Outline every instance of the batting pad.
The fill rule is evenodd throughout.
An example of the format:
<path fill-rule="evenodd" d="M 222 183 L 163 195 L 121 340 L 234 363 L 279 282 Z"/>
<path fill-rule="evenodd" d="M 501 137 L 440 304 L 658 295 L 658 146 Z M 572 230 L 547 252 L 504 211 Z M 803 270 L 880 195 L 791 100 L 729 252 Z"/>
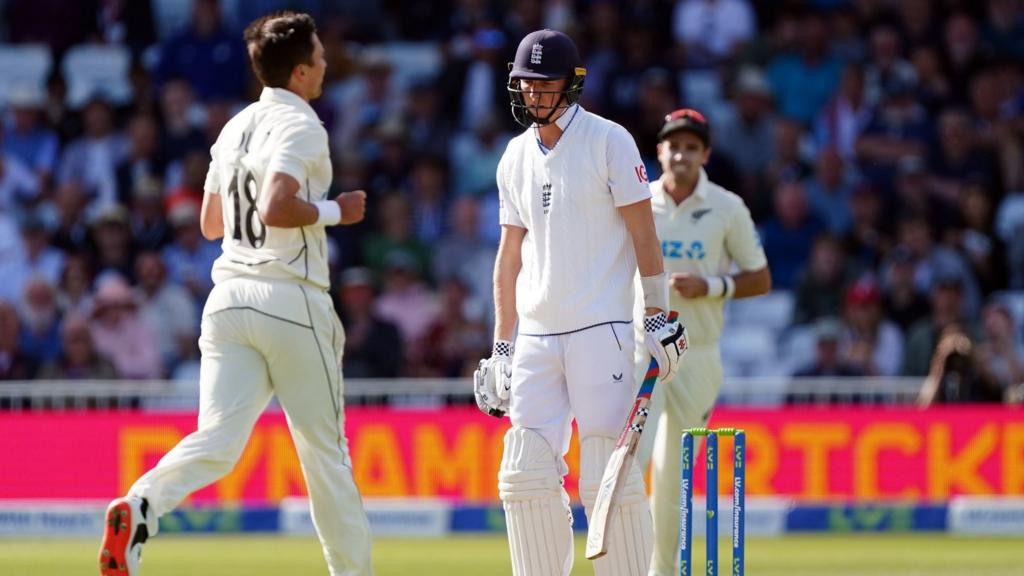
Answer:
<path fill-rule="evenodd" d="M 499 496 L 503 500 L 514 576 L 560 575 L 566 576 L 571 572 L 573 561 L 572 521 L 568 496 L 564 490 L 557 460 L 546 440 L 534 431 L 513 426 L 505 435 L 503 457 L 499 474 Z"/>
<path fill-rule="evenodd" d="M 642 476 L 634 460 L 627 473 L 626 483 L 615 507 L 611 512 L 608 528 L 608 554 L 594 561 L 595 576 L 647 576 L 653 544 L 653 527 L 650 509 Z M 582 439 L 580 457 L 580 495 L 589 516 L 595 502 L 605 467 L 617 442 L 612 438 L 592 436 Z"/>

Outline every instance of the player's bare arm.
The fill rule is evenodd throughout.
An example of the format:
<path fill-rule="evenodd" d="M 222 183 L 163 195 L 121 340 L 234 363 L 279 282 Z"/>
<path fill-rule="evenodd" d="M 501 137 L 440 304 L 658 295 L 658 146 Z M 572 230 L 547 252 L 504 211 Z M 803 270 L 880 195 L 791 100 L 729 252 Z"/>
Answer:
<path fill-rule="evenodd" d="M 682 296 L 689 299 L 705 297 L 711 295 L 716 295 L 722 290 L 729 290 L 725 277 L 707 277 L 685 273 L 673 273 L 671 277 L 671 286 Z M 767 294 L 771 289 L 771 275 L 767 266 L 753 271 L 744 271 L 728 276 L 734 287 L 730 298 L 747 298 Z M 716 282 L 722 282 L 724 286 L 719 286 Z"/>
<path fill-rule="evenodd" d="M 503 225 L 493 277 L 494 284 L 495 322 L 494 341 L 511 341 L 514 337 L 517 317 L 516 308 L 516 296 L 515 292 L 516 282 L 522 266 L 522 244 L 527 232 L 525 228 L 507 225 Z"/>
<path fill-rule="evenodd" d="M 664 271 L 664 266 L 651 208 L 651 203 L 648 198 L 639 202 L 620 207 L 619 211 L 632 238 L 638 268 L 642 278 L 660 276 Z M 659 312 L 667 312 L 667 296 L 664 306 L 646 306 L 646 314 L 650 315 Z"/>
<path fill-rule="evenodd" d="M 224 223 L 222 217 L 221 196 L 218 194 L 205 193 L 203 199 L 201 210 L 201 217 L 200 222 L 201 232 L 204 238 L 211 241 L 219 239 L 224 236 Z"/>
<path fill-rule="evenodd" d="M 313 225 L 320 221 L 324 207 L 305 201 L 298 197 L 300 184 L 293 176 L 279 172 L 270 173 L 266 181 L 257 206 L 261 220 L 265 225 L 283 228 L 292 228 Z M 327 218 L 324 224 L 353 224 L 362 220 L 365 215 L 366 193 L 360 190 L 340 194 L 335 200 L 326 203 L 334 202 L 338 207 L 340 214 L 336 217 L 332 216 Z"/>
<path fill-rule="evenodd" d="M 494 344 L 491 357 L 480 361 L 478 368 L 474 373 L 474 395 L 479 409 L 489 415 L 503 418 L 509 409 L 511 385 L 513 344 L 517 320 L 515 287 L 522 265 L 521 247 L 527 230 L 519 226 L 503 225 L 501 238 L 495 264 L 493 280 L 496 324 L 494 334 Z"/>

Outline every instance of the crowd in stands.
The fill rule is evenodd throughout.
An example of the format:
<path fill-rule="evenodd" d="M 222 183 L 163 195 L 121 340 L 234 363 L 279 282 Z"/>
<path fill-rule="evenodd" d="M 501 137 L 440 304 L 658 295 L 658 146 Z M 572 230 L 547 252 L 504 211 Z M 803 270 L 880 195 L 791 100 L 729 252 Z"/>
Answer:
<path fill-rule="evenodd" d="M 490 349 L 490 279 L 498 236 L 495 168 L 509 138 L 520 130 L 509 113 L 505 67 L 522 35 L 544 26 L 564 30 L 579 43 L 588 71 L 581 105 L 622 124 L 634 135 L 652 177 L 660 173 L 655 156 L 656 134 L 667 112 L 685 105 L 703 110 L 713 127 L 710 178 L 744 197 L 755 218 L 777 290 L 791 294 L 793 313 L 788 325 L 812 331 L 818 346 L 793 371 L 799 375 L 926 376 L 952 356 L 966 358 L 968 376 L 930 396 L 930 401 L 1001 400 L 1018 394 L 1024 373 L 1024 60 L 1024 3 L 1019 0 L 816 0 L 769 2 L 742 0 L 411 0 L 380 2 L 309 0 L 0 0 L 0 49 L 43 44 L 51 56 L 50 72 L 36 82 L 9 82 L 0 96 L 0 379 L 194 377 L 200 316 L 219 246 L 202 238 L 197 221 L 211 144 L 228 118 L 259 95 L 240 34 L 245 24 L 266 11 L 294 7 L 316 17 L 329 64 L 323 97 L 313 103 L 331 137 L 335 191 L 367 189 L 369 218 L 360 225 L 330 229 L 334 295 L 347 332 L 344 373 L 350 377 L 465 376 Z M 122 78 L 80 81 L 78 63 L 95 46 L 115 48 L 125 55 Z"/>

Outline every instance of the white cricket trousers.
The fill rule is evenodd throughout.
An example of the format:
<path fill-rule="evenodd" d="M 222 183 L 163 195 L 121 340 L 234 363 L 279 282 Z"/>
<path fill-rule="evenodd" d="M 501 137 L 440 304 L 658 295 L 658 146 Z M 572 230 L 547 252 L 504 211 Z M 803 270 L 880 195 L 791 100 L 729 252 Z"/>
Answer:
<path fill-rule="evenodd" d="M 259 416 L 275 393 L 285 413 L 308 489 L 313 520 L 332 576 L 364 576 L 372 574 L 369 525 L 354 481 L 344 428 L 341 362 L 344 334 L 327 292 L 296 282 L 236 278 L 215 285 L 204 308 L 199 344 L 202 354 L 200 374 L 200 401 L 197 430 L 185 438 L 134 484 L 129 494 L 145 497 L 158 517 L 176 507 L 188 494 L 218 480 L 233 469 Z"/>
<path fill-rule="evenodd" d="M 645 469 L 649 457 L 652 463 L 651 478 L 651 506 L 654 524 L 654 548 L 650 569 L 651 576 L 674 576 L 679 574 L 678 566 L 680 505 L 680 445 L 682 429 L 705 426 L 717 399 L 722 380 L 722 370 L 719 350 L 717 345 L 691 347 L 682 359 L 680 368 L 673 380 L 665 384 L 658 383 L 653 392 L 649 423 L 657 423 L 645 429 L 638 452 L 638 460 Z M 646 360 L 641 366 L 646 370 Z"/>

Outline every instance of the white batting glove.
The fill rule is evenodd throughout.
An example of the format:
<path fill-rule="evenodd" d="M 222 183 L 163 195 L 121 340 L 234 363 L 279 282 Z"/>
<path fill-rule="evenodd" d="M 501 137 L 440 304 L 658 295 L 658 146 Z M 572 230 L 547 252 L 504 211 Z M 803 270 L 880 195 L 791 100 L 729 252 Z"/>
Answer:
<path fill-rule="evenodd" d="M 644 320 L 645 338 L 645 344 L 649 352 L 657 361 L 659 368 L 658 382 L 664 382 L 669 380 L 678 372 L 680 359 L 688 348 L 688 335 L 686 329 L 677 321 L 677 313 L 673 311 L 667 316 L 663 311 L 651 316 L 646 316 Z"/>
<path fill-rule="evenodd" d="M 486 414 L 501 418 L 508 412 L 511 384 L 511 373 L 513 346 L 511 342 L 499 340 L 494 343 L 491 357 L 480 361 L 478 368 L 474 373 L 474 394 L 478 408 Z"/>

